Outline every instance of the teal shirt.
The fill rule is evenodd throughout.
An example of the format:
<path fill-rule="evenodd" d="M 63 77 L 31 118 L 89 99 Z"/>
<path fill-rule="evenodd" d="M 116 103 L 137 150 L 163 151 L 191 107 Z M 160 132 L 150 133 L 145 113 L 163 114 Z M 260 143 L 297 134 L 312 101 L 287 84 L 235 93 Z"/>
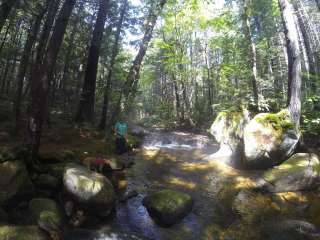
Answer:
<path fill-rule="evenodd" d="M 117 122 L 115 126 L 116 133 L 121 136 L 124 137 L 127 131 L 128 127 L 128 125 L 126 123 L 122 122 Z"/>

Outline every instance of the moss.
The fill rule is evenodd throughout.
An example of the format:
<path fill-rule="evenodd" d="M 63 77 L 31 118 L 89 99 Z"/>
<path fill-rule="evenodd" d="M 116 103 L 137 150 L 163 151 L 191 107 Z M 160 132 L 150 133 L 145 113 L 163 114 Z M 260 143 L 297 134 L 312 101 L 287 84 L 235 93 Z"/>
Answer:
<path fill-rule="evenodd" d="M 45 240 L 49 239 L 45 233 L 40 230 L 37 226 L 0 226 L 0 239 L 11 240 Z"/>
<path fill-rule="evenodd" d="M 265 126 L 270 126 L 270 125 L 277 131 L 281 131 L 281 133 L 285 131 L 290 129 L 294 129 L 294 124 L 290 119 L 289 113 L 288 110 L 284 109 L 278 113 L 266 113 L 256 118 L 256 121 L 261 124 Z"/>

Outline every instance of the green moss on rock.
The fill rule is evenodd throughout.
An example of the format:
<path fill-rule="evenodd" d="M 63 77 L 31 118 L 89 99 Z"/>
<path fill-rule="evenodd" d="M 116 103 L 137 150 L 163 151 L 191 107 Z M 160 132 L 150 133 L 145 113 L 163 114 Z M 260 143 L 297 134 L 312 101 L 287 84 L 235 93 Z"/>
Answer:
<path fill-rule="evenodd" d="M 176 223 L 186 216 L 191 210 L 193 205 L 193 201 L 190 195 L 180 192 L 168 189 L 165 189 L 158 192 L 152 194 L 143 199 L 143 204 L 147 209 L 151 217 L 159 224 L 164 226 L 168 226 L 172 225 Z"/>
<path fill-rule="evenodd" d="M 7 240 L 48 240 L 49 238 L 45 233 L 36 226 L 12 226 L 6 225 L 8 226 L 0 226 L 0 239 Z"/>

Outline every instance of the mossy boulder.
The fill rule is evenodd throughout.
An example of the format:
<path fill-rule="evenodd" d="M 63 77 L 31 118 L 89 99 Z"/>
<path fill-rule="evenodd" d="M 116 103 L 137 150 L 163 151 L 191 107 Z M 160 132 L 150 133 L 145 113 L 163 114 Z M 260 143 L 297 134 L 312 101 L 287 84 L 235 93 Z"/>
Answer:
<path fill-rule="evenodd" d="M 245 128 L 244 133 L 244 145 L 245 165 L 249 167 L 258 168 L 265 168 L 274 166 L 279 164 L 289 157 L 294 151 L 299 141 L 300 133 L 296 131 L 295 127 L 290 118 L 288 110 L 283 110 L 276 114 L 270 113 L 260 113 L 253 118 Z"/>
<path fill-rule="evenodd" d="M 64 170 L 63 181 L 64 188 L 66 193 L 77 203 L 90 212 L 95 215 L 102 216 L 108 216 L 115 207 L 115 202 L 116 198 L 115 193 L 113 186 L 109 180 L 104 176 L 95 172 L 89 170 L 85 167 L 79 165 L 73 164 L 68 164 Z"/>
<path fill-rule="evenodd" d="M 0 164 L 0 205 L 13 205 L 17 202 L 24 198 L 31 196 L 34 192 L 34 188 L 29 177 L 25 164 L 21 161 L 8 161 Z"/>
<path fill-rule="evenodd" d="M 314 154 L 304 153 L 297 153 L 292 156 L 287 160 L 280 165 L 266 171 L 263 175 L 262 179 L 258 183 L 258 188 L 270 192 L 289 192 L 309 190 L 315 189 L 319 187 L 320 181 L 320 162 L 318 156 Z"/>
<path fill-rule="evenodd" d="M 179 222 L 182 219 L 191 211 L 193 205 L 193 201 L 190 195 L 180 192 L 168 189 L 165 189 L 152 194 L 151 194 L 143 199 L 143 205 L 147 208 L 148 212 L 153 219 L 160 225 L 167 227 Z"/>
<path fill-rule="evenodd" d="M 220 150 L 214 155 L 217 157 L 221 157 L 222 161 L 228 164 L 236 167 L 241 165 L 242 154 L 243 150 L 243 135 L 244 129 L 250 119 L 248 110 L 243 109 L 245 110 L 220 112 L 213 123 L 210 128 L 210 133 L 214 136 L 216 140 L 220 145 Z"/>
<path fill-rule="evenodd" d="M 35 198 L 37 199 L 32 199 L 29 204 L 29 208 L 31 215 L 32 220 L 39 225 L 40 228 L 49 232 L 52 231 L 57 231 L 62 228 L 63 222 L 63 217 L 62 212 L 60 208 L 56 202 L 50 199 L 42 198 Z"/>
<path fill-rule="evenodd" d="M 15 226 L 3 225 L 5 226 L 0 226 L 0 239 L 7 240 L 49 240 L 49 238 L 45 232 L 44 232 L 36 226 Z"/>

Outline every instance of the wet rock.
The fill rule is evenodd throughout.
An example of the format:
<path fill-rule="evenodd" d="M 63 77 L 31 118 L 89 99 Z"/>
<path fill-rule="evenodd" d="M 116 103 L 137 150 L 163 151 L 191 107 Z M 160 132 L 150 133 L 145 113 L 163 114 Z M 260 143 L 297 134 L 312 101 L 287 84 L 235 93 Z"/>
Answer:
<path fill-rule="evenodd" d="M 311 223 L 302 220 L 290 219 L 285 220 L 279 220 L 266 222 L 262 231 L 267 240 L 272 240 L 276 239 L 279 240 L 314 240 L 320 238 L 320 229 Z"/>
<path fill-rule="evenodd" d="M 30 197 L 33 193 L 34 188 L 29 177 L 25 164 L 21 161 L 8 161 L 0 164 L 0 205 L 14 204 L 24 198 Z"/>
<path fill-rule="evenodd" d="M 29 209 L 31 214 L 32 220 L 36 222 L 39 226 L 41 228 L 49 232 L 52 231 L 58 231 L 62 226 L 63 217 L 60 208 L 56 202 L 50 199 L 41 198 L 37 198 L 30 201 L 29 205 Z"/>
<path fill-rule="evenodd" d="M 74 164 L 70 164 L 66 166 L 64 171 L 63 182 L 66 193 L 76 202 L 82 206 L 93 214 L 101 216 L 108 216 L 114 208 L 116 199 L 114 190 L 112 185 L 108 179 L 104 176 L 100 174 L 93 172 L 82 166 Z"/>
<path fill-rule="evenodd" d="M 280 112 L 275 114 L 269 113 L 260 113 L 253 118 L 245 128 L 244 133 L 244 145 L 245 165 L 254 168 L 268 168 L 279 164 L 289 157 L 293 152 L 299 140 L 300 135 L 296 131 L 294 128 L 294 124 L 291 122 L 288 110 L 283 110 Z"/>
<path fill-rule="evenodd" d="M 241 158 L 243 150 L 243 135 L 244 129 L 246 125 L 249 121 L 249 114 L 247 110 L 242 111 L 228 112 L 220 112 L 211 126 L 210 131 L 211 135 L 213 135 L 218 143 L 220 144 L 220 148 L 218 152 L 213 155 L 213 157 L 220 157 L 221 161 L 222 161 L 232 166 L 239 167 L 241 166 Z"/>
<path fill-rule="evenodd" d="M 35 181 L 35 185 L 40 188 L 54 190 L 58 189 L 60 183 L 59 179 L 48 174 L 42 174 L 38 176 L 38 177 Z"/>
<path fill-rule="evenodd" d="M 190 195 L 180 192 L 172 190 L 167 189 L 151 194 L 143 199 L 143 205 L 147 208 L 148 212 L 153 219 L 160 225 L 165 226 L 170 226 L 178 222 L 188 214 L 191 210 L 193 205 L 193 201 Z"/>
<path fill-rule="evenodd" d="M 304 153 L 297 153 L 284 162 L 280 165 L 269 170 L 265 172 L 262 178 L 258 181 L 257 188 L 264 191 L 273 192 L 290 192 L 308 190 L 314 189 L 319 187 L 320 181 L 320 162 L 318 156 L 314 154 Z"/>
<path fill-rule="evenodd" d="M 49 237 L 42 230 L 37 227 L 39 226 L 12 226 L 7 225 L 3 226 L 0 226 L 0 239 L 7 240 L 49 240 Z"/>

